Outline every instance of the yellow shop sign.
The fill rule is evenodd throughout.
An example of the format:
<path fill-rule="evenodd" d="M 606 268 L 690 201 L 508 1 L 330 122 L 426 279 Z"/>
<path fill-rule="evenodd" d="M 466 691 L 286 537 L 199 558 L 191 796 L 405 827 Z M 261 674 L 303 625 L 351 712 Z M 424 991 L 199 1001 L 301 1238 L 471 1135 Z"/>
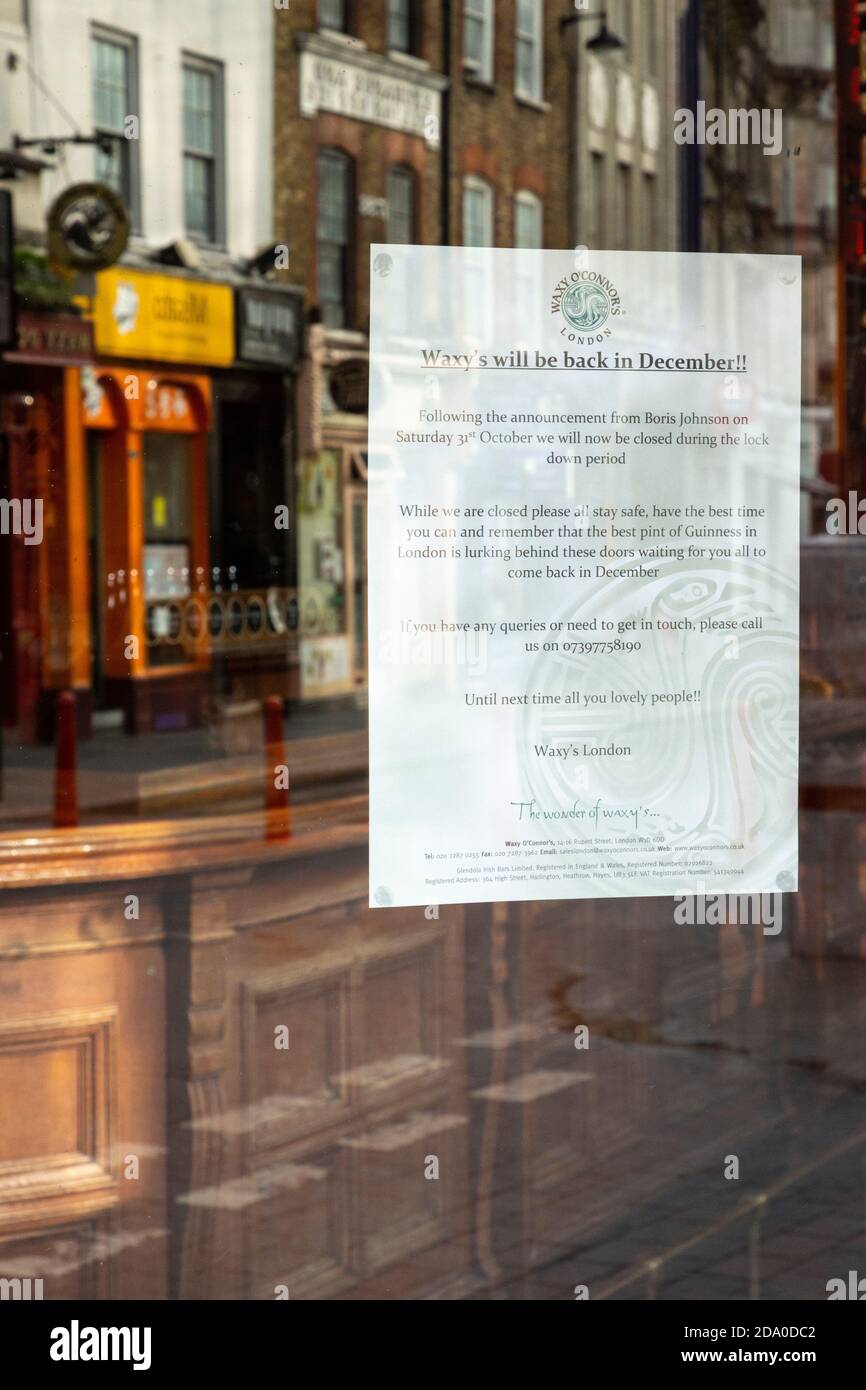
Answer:
<path fill-rule="evenodd" d="M 231 286 L 114 267 L 96 275 L 97 290 L 93 305 L 96 350 L 97 354 L 216 366 L 229 365 L 234 359 L 234 298 Z"/>

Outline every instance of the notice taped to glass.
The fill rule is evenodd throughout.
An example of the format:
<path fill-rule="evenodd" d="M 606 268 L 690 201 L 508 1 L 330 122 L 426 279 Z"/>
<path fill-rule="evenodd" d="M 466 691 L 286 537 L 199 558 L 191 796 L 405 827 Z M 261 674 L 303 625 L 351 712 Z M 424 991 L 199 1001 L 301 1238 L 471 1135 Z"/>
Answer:
<path fill-rule="evenodd" d="M 516 900 L 793 891 L 797 886 L 799 448 L 801 267 L 800 257 L 646 252 L 538 251 L 389 245 L 372 247 L 369 448 L 370 888 L 372 907 Z"/>

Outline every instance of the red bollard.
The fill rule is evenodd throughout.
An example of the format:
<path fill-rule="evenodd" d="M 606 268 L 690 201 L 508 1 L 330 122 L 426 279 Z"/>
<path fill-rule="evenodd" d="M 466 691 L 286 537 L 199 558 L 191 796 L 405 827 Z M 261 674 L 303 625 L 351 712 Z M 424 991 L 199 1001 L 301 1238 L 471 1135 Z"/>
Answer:
<path fill-rule="evenodd" d="M 73 690 L 58 692 L 55 708 L 55 732 L 56 750 L 53 824 L 55 828 L 75 828 L 79 825 L 77 790 L 76 727 L 76 698 Z"/>
<path fill-rule="evenodd" d="M 288 772 L 285 755 L 283 719 L 283 702 L 281 697 L 273 695 L 264 700 L 265 776 L 265 798 L 266 840 L 284 840 L 290 837 L 290 826 Z"/>

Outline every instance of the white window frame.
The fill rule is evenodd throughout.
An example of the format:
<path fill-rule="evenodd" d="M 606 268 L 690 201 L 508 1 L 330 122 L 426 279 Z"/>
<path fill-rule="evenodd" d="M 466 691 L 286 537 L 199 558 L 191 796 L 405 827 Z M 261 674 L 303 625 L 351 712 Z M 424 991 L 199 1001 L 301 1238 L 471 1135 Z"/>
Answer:
<path fill-rule="evenodd" d="M 463 180 L 461 219 L 463 246 L 495 246 L 495 205 L 493 185 L 486 179 L 477 175 L 467 175 Z M 469 193 L 480 193 L 486 199 L 487 240 L 480 242 L 470 242 L 466 241 L 468 198 Z"/>
<path fill-rule="evenodd" d="M 118 139 L 122 173 L 119 194 L 126 202 L 132 230 L 137 232 L 141 230 L 140 140 L 126 140 L 123 127 L 108 129 L 97 121 L 95 96 L 96 76 L 92 67 L 90 82 L 90 98 L 93 109 L 93 128 L 95 133 L 102 133 Z M 136 36 L 95 23 L 90 29 L 90 61 L 93 66 L 96 43 L 104 43 L 124 50 L 126 55 L 126 85 L 125 102 L 128 115 L 139 115 L 139 68 L 138 41 Z"/>
<path fill-rule="evenodd" d="M 543 66 L 544 4 L 544 0 L 533 0 L 533 31 L 520 29 L 520 0 L 516 0 L 515 7 L 515 95 L 530 101 L 537 102 L 543 101 L 543 85 L 544 79 Z M 527 90 L 519 86 L 519 64 L 517 60 L 517 54 L 520 43 L 533 43 L 533 90 Z"/>
<path fill-rule="evenodd" d="M 183 50 L 180 55 L 181 63 L 181 164 L 184 234 L 197 243 L 221 248 L 225 246 L 227 235 L 226 177 L 226 159 L 225 142 L 226 134 L 225 75 L 224 64 L 220 61 Z M 204 73 L 210 78 L 212 85 L 213 149 L 205 153 L 187 145 L 185 125 L 185 75 L 187 71 Z M 211 231 L 208 236 L 187 226 L 187 216 L 185 174 L 187 156 L 209 162 L 211 169 L 213 202 Z"/>
<path fill-rule="evenodd" d="M 514 227 L 515 231 L 514 242 L 515 247 L 519 249 L 542 249 L 544 245 L 544 207 L 542 199 L 530 189 L 521 189 L 516 192 L 514 200 Z M 518 239 L 519 213 L 520 207 L 530 211 L 534 219 L 538 238 L 530 243 L 523 243 Z"/>
<path fill-rule="evenodd" d="M 487 83 L 492 83 L 494 79 L 495 0 L 464 0 L 463 66 L 465 70 L 478 80 Z M 469 55 L 467 44 L 468 22 L 471 18 L 480 23 L 483 31 L 482 44 L 482 52 L 480 62 Z"/>

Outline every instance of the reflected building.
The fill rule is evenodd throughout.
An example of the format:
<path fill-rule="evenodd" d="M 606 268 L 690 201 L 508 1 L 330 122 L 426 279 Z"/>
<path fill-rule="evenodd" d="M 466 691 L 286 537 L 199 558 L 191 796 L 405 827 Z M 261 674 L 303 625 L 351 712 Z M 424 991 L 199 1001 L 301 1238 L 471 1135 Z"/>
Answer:
<path fill-rule="evenodd" d="M 772 118 L 768 128 L 779 152 L 765 154 L 765 143 L 697 143 L 681 147 L 683 249 L 699 251 L 748 251 L 800 255 L 803 259 L 803 399 L 801 452 L 804 530 L 822 527 L 827 484 L 838 475 L 840 451 L 837 272 L 838 225 L 837 96 L 836 50 L 833 0 L 771 0 L 764 5 L 713 0 L 691 0 L 682 20 L 682 106 L 694 111 L 702 100 L 707 111 L 753 110 Z"/>
<path fill-rule="evenodd" d="M 142 692 L 150 679 L 162 732 L 125 739 L 108 770 L 79 753 L 84 790 L 111 775 L 133 805 L 82 803 L 82 828 L 45 829 L 49 762 L 4 769 L 0 883 L 0 1280 L 42 1281 L 44 1299 L 556 1299 L 821 1300 L 862 1236 L 863 785 L 862 544 L 856 537 L 803 539 L 803 877 L 776 936 L 756 925 L 678 926 L 670 900 L 641 898 L 369 910 L 365 732 L 341 719 L 364 701 L 366 392 L 369 244 L 416 241 L 508 246 L 672 246 L 677 180 L 706 249 L 801 251 L 806 267 L 804 516 L 824 504 L 816 484 L 856 486 L 860 305 L 846 297 L 846 369 L 828 318 L 830 265 L 839 254 L 850 292 L 863 275 L 859 42 L 838 44 L 844 215 L 837 230 L 820 148 L 832 125 L 824 42 L 745 2 L 703 7 L 704 40 L 687 50 L 699 7 L 688 6 L 682 44 L 689 71 L 732 72 L 761 52 L 762 92 L 794 122 L 803 106 L 800 156 L 758 157 L 747 175 L 736 151 L 677 150 L 672 138 L 673 4 L 610 5 L 609 23 L 631 46 L 602 58 L 603 85 L 583 44 L 596 25 L 560 26 L 574 5 L 296 2 L 273 10 L 274 90 L 263 67 L 252 157 L 236 152 L 224 247 L 183 236 L 181 154 L 141 183 L 141 229 L 84 314 L 71 314 L 49 361 L 3 360 L 4 466 L 54 487 L 51 547 L 20 547 L 0 603 L 31 595 L 46 629 L 17 624 L 16 685 L 36 707 L 46 668 L 81 691 L 93 686 L 87 471 L 122 483 L 104 497 L 111 592 L 139 627 L 105 619 L 105 641 L 143 634 Z M 13 63 L 0 86 L 4 183 L 13 183 L 20 244 L 38 255 L 51 158 L 13 148 L 29 117 L 22 68 L 50 50 L 52 82 L 74 104 L 92 34 L 130 54 L 103 3 L 64 5 L 65 47 L 47 44 L 46 5 L 0 2 Z M 207 341 L 226 361 L 156 357 L 125 323 L 162 281 L 234 319 L 231 346 L 221 318 Z M 161 660 L 182 594 L 141 592 L 130 610 L 130 544 L 166 586 L 207 537 L 207 598 L 219 600 L 205 662 Z M 184 759 L 203 753 L 177 719 L 202 683 L 232 707 L 253 703 L 255 732 L 241 760 L 210 761 L 190 788 Z M 261 694 L 290 694 L 291 836 L 271 840 L 263 814 Z M 201 20 L 198 7 L 178 8 L 160 39 L 179 76 L 185 50 L 224 64 L 227 98 L 253 9 L 231 5 L 222 39 L 202 24 L 186 39 L 171 25 Z M 571 101 L 588 101 L 579 123 L 581 176 L 567 176 Z M 153 258 L 175 239 L 197 246 L 200 269 Z M 194 159 L 208 159 L 198 58 Z M 200 220 L 210 182 L 189 168 L 190 216 Z M 269 280 L 251 262 L 262 247 L 290 258 Z M 609 233 L 583 230 L 594 182 Z M 268 518 L 287 488 L 293 528 L 277 533 Z M 75 177 L 93 174 L 94 150 L 80 149 Z M 134 176 L 133 152 L 126 167 L 100 166 L 103 179 Z M 65 420 L 76 417 L 75 453 L 65 453 Z M 649 178 L 663 226 L 647 222 Z M 144 729 L 143 692 L 126 708 Z M 165 119 L 182 128 L 176 90 Z M 141 90 L 163 91 L 144 65 Z M 299 707 L 327 711 L 311 727 Z M 145 123 L 138 158 L 151 158 Z"/>
<path fill-rule="evenodd" d="M 299 292 L 273 282 L 271 177 L 260 151 L 271 143 L 272 17 L 257 7 L 250 21 L 220 15 L 205 1 L 167 15 L 142 5 L 119 19 L 111 3 L 12 2 L 3 6 L 6 57 L 0 120 L 0 184 L 12 193 L 18 338 L 4 355 L 2 377 L 3 470 L 7 494 L 43 499 L 47 531 L 38 562 L 19 547 L 4 547 L 2 562 L 2 698 L 4 723 L 25 741 L 52 738 L 56 691 L 75 691 L 80 734 L 120 726 L 131 732 L 193 730 L 231 704 L 272 693 L 291 694 L 296 616 L 289 526 L 279 526 L 278 508 L 290 509 L 295 441 L 294 371 L 303 345 Z M 126 248 L 111 267 L 77 275 L 47 256 L 50 208 L 60 192 L 95 181 L 121 200 L 130 229 Z"/>
<path fill-rule="evenodd" d="M 596 24 L 574 23 L 567 39 L 573 68 L 571 97 L 574 182 L 574 244 L 609 250 L 676 250 L 678 246 L 677 205 L 679 170 L 672 134 L 671 95 L 677 88 L 680 51 L 679 22 L 684 6 L 681 0 L 613 0 L 605 6 L 608 30 L 622 45 L 612 48 L 597 43 Z M 590 15 L 596 7 L 575 7 L 577 14 Z"/>
<path fill-rule="evenodd" d="M 441 228 L 444 75 L 442 7 L 410 3 L 373 6 L 303 0 L 275 13 L 274 199 L 276 237 L 290 248 L 291 276 L 305 286 L 309 323 L 299 394 L 296 551 L 301 621 L 299 696 L 306 701 L 363 699 L 366 686 L 366 478 L 370 247 L 374 243 L 438 242 Z M 379 270 L 390 274 L 393 263 L 382 260 Z M 406 286 L 408 313 L 412 287 Z"/>

